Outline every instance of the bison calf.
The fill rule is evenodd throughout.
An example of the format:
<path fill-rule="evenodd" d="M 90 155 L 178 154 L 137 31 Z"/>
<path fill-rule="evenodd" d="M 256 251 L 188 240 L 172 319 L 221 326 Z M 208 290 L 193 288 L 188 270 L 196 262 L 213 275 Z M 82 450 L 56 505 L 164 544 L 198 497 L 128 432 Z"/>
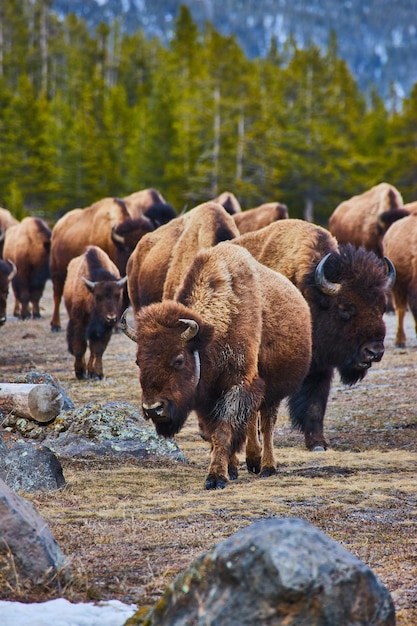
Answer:
<path fill-rule="evenodd" d="M 139 367 L 144 416 L 154 422 L 158 434 L 170 438 L 180 431 L 191 411 L 196 411 L 203 438 L 211 442 L 212 453 L 210 466 L 205 485 L 207 489 L 224 488 L 228 478 L 235 479 L 238 473 L 237 454 L 248 438 L 246 452 L 248 470 L 270 477 L 276 471 L 273 449 L 273 430 L 280 401 L 297 390 L 308 371 L 311 357 L 311 320 L 308 304 L 289 280 L 259 263 L 245 250 L 227 242 L 197 252 L 173 298 L 144 307 L 135 313 L 136 329 L 130 328 L 122 315 L 122 327 L 127 335 L 137 343 L 137 363 Z M 260 413 L 262 444 L 258 439 L 257 425 L 258 409 Z"/>
<path fill-rule="evenodd" d="M 118 320 L 118 316 L 122 300 L 122 290 L 127 278 L 121 278 L 118 269 L 105 252 L 96 246 L 89 246 L 83 254 L 71 260 L 68 266 L 67 276 L 64 287 L 64 301 L 69 317 L 67 332 L 68 351 L 75 357 L 74 366 L 75 374 L 78 379 L 86 378 L 103 379 L 102 356 L 110 340 L 112 331 Z M 87 347 L 87 340 L 90 348 L 90 358 L 86 368 L 85 355 Z"/>

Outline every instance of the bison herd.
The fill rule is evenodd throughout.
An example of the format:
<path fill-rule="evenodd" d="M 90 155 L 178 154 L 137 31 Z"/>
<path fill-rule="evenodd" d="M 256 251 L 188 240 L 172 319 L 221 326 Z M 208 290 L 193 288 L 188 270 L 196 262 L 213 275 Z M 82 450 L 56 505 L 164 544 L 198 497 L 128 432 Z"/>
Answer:
<path fill-rule="evenodd" d="M 404 204 L 400 193 L 392 185 L 382 183 L 341 203 L 331 215 L 328 229 L 300 219 L 289 219 L 287 206 L 274 201 L 243 211 L 234 194 L 227 192 L 178 215 L 158 191 L 146 188 L 123 198 L 105 198 L 86 208 L 72 209 L 51 227 L 40 217 L 26 217 L 19 223 L 6 209 L 0 209 L 0 326 L 6 322 L 6 303 L 10 284 L 15 298 L 14 315 L 22 319 L 40 316 L 39 302 L 48 278 L 52 279 L 54 306 L 50 330 L 61 331 L 60 307 L 62 298 L 68 314 L 67 343 L 77 378 L 103 379 L 103 355 L 117 325 L 135 342 L 144 417 L 151 420 L 160 436 L 172 437 L 180 431 L 192 410 L 196 414 L 202 437 L 211 444 L 211 459 L 205 485 L 207 489 L 223 488 L 238 475 L 238 454 L 245 446 L 247 470 L 267 477 L 276 472 L 272 435 L 280 403 L 287 398 L 291 423 L 303 433 L 308 450 L 326 450 L 323 423 L 334 372 L 338 372 L 342 382 L 350 386 L 361 380 L 373 363 L 383 359 L 385 328 L 383 316 L 391 297 L 398 315 L 397 346 L 405 346 L 403 319 L 408 305 L 417 320 L 417 203 Z M 128 307 L 133 310 L 134 324 L 127 322 Z"/>

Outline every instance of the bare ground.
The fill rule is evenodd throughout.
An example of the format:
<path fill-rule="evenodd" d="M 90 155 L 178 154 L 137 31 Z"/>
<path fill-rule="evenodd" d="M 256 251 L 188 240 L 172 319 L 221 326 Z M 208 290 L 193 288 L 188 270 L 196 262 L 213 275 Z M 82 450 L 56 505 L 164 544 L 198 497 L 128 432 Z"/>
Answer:
<path fill-rule="evenodd" d="M 248 474 L 242 461 L 239 478 L 222 491 L 208 492 L 203 488 L 209 457 L 208 447 L 199 437 L 195 419 L 191 416 L 177 440 L 190 464 L 106 460 L 100 461 L 62 460 L 67 487 L 54 493 L 24 494 L 45 518 L 74 571 L 74 581 L 58 594 L 73 601 L 115 598 L 141 606 L 153 604 L 176 574 L 190 565 L 196 557 L 241 528 L 259 519 L 270 517 L 299 517 L 311 522 L 369 565 L 391 592 L 396 606 L 398 626 L 417 625 L 417 417 L 417 388 L 416 381 L 417 343 L 411 317 L 407 316 L 408 347 L 403 349 L 394 348 L 395 315 L 386 315 L 387 331 L 386 352 L 382 361 L 371 369 L 363 382 L 347 389 L 335 377 L 325 422 L 325 432 L 331 448 L 324 453 L 306 452 L 301 435 L 289 429 L 286 407 L 282 406 L 275 433 L 278 474 L 265 480 Z M 50 333 L 49 322 L 52 310 L 51 286 L 48 282 L 43 301 L 43 319 L 23 322 L 12 318 L 12 299 L 10 295 L 8 321 L 0 330 L 0 381 L 14 381 L 19 374 L 34 370 L 56 376 L 77 407 L 92 402 L 123 401 L 139 404 L 140 394 L 133 342 L 122 334 L 114 334 L 104 358 L 105 380 L 96 382 L 76 381 L 73 372 L 72 357 L 67 353 L 65 333 Z M 25 590 L 17 578 L 10 577 L 0 581 L 0 598 L 25 600 L 45 600 L 57 596 L 56 592 L 44 589 Z M 62 307 L 64 329 L 67 318 Z"/>

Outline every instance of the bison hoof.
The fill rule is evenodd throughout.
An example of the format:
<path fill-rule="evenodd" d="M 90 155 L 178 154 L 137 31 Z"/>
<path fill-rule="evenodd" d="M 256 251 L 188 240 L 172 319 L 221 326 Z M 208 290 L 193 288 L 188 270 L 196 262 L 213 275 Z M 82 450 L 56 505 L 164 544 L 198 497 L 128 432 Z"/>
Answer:
<path fill-rule="evenodd" d="M 261 470 L 260 475 L 261 478 L 266 478 L 275 475 L 277 472 L 275 467 L 265 467 Z"/>
<path fill-rule="evenodd" d="M 206 479 L 205 486 L 206 490 L 223 489 L 226 487 L 228 481 L 226 477 L 220 475 L 210 474 L 209 474 Z"/>
<path fill-rule="evenodd" d="M 85 372 L 80 371 L 76 371 L 75 373 L 76 377 L 78 380 L 82 380 L 86 379 L 86 375 Z"/>
<path fill-rule="evenodd" d="M 320 444 L 316 444 L 312 449 L 313 452 L 323 452 L 325 451 L 325 447 L 324 446 Z"/>
<path fill-rule="evenodd" d="M 229 480 L 236 480 L 238 477 L 238 471 L 237 467 L 233 465 L 229 465 L 228 468 L 228 472 Z"/>
<path fill-rule="evenodd" d="M 51 329 L 51 331 L 55 333 L 62 332 L 62 328 L 59 326 L 52 326 Z"/>
<path fill-rule="evenodd" d="M 247 468 L 250 473 L 259 474 L 261 469 L 261 459 L 262 458 L 258 457 L 253 459 L 247 458 L 246 459 Z"/>

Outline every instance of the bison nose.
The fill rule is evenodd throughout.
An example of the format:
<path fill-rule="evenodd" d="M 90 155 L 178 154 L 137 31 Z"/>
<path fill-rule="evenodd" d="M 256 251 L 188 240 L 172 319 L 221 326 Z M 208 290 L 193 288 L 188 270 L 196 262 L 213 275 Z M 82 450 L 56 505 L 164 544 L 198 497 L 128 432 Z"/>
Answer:
<path fill-rule="evenodd" d="M 110 325 L 116 324 L 117 320 L 117 316 L 114 314 L 107 314 L 106 317 L 106 322 L 109 326 Z"/>
<path fill-rule="evenodd" d="M 370 362 L 380 362 L 384 354 L 384 347 L 380 345 L 368 345 L 364 347 L 363 353 L 366 360 Z"/>
<path fill-rule="evenodd" d="M 6 317 L 0 317 L 0 326 L 4 324 L 5 324 L 6 320 Z"/>
<path fill-rule="evenodd" d="M 142 406 L 145 418 L 148 419 L 157 420 L 165 417 L 164 414 L 164 405 L 162 401 L 158 401 L 151 403 L 143 403 Z"/>

